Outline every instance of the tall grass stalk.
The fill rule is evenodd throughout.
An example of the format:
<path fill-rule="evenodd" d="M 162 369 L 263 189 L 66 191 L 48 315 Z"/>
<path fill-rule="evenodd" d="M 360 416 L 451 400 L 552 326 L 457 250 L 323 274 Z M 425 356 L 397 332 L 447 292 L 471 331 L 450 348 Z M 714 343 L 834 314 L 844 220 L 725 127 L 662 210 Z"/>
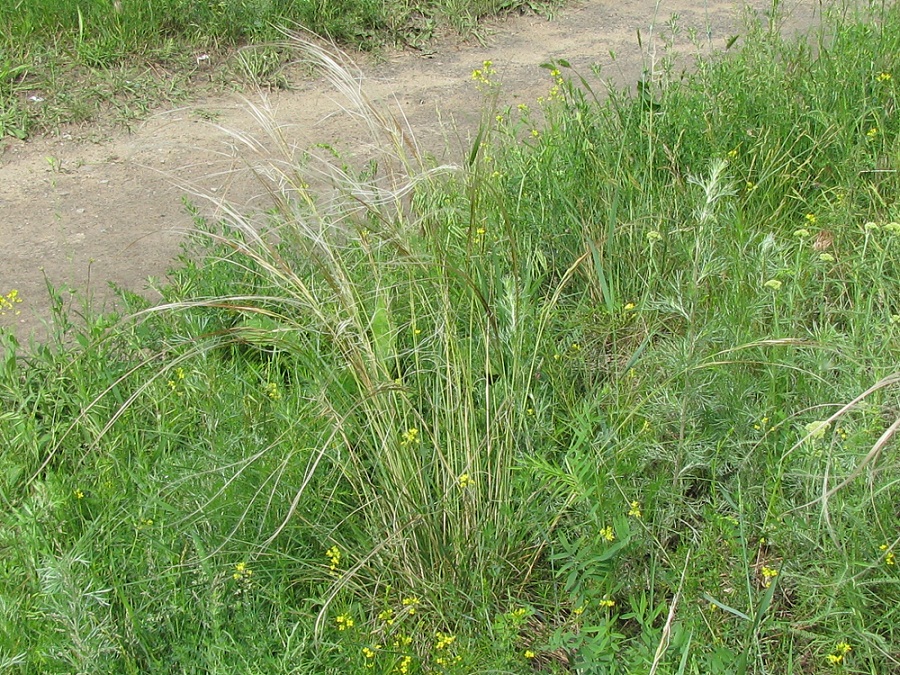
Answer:
<path fill-rule="evenodd" d="M 515 268 L 511 253 L 488 251 L 473 223 L 415 220 L 409 201 L 444 175 L 462 184 L 471 195 L 489 189 L 478 171 L 454 166 L 427 168 L 410 130 L 391 111 L 377 107 L 365 94 L 362 79 L 342 55 L 294 35 L 294 44 L 345 99 L 347 111 L 370 132 L 369 160 L 377 164 L 377 177 L 364 181 L 326 158 L 311 159 L 305 175 L 285 134 L 258 105 L 250 108 L 266 133 L 265 142 L 242 133 L 235 135 L 276 208 L 262 227 L 231 205 L 215 201 L 229 228 L 215 239 L 235 252 L 226 262 L 253 271 L 266 294 L 165 304 L 152 312 L 225 307 L 242 317 L 226 334 L 213 337 L 283 351 L 314 367 L 316 407 L 328 424 L 307 475 L 270 540 L 289 527 L 319 460 L 338 466 L 360 506 L 352 518 L 365 531 L 373 550 L 355 552 L 367 564 L 358 572 L 376 580 L 387 572 L 410 588 L 453 586 L 466 594 L 496 594 L 521 572 L 535 550 L 528 495 L 513 495 L 514 471 L 524 442 L 524 412 L 533 406 L 532 386 L 548 320 L 570 272 L 551 290 L 541 290 L 541 271 L 533 259 Z M 324 205 L 311 196 L 308 183 L 325 175 L 336 191 Z"/>

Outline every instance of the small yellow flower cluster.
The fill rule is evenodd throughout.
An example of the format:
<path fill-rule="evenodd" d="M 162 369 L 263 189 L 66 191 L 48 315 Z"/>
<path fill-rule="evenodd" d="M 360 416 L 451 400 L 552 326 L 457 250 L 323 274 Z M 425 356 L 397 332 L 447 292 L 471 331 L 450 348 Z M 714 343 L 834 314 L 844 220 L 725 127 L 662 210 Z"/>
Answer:
<path fill-rule="evenodd" d="M 418 597 L 408 597 L 402 599 L 402 605 L 407 608 L 408 614 L 413 615 L 417 612 L 417 607 L 422 603 Z"/>
<path fill-rule="evenodd" d="M 536 658 L 537 654 L 532 650 L 527 648 L 524 652 L 524 657 L 527 659 L 532 659 Z"/>
<path fill-rule="evenodd" d="M 412 660 L 412 656 L 406 655 L 401 658 L 397 666 L 396 671 L 402 675 L 406 675 L 409 673 Z"/>
<path fill-rule="evenodd" d="M 445 634 L 441 632 L 435 632 L 435 642 L 434 649 L 437 651 L 441 651 L 446 649 L 455 642 L 456 636 Z"/>
<path fill-rule="evenodd" d="M 812 213 L 807 213 L 804 218 L 805 218 L 806 222 L 811 225 L 815 225 L 817 222 L 817 217 Z"/>
<path fill-rule="evenodd" d="M 604 598 L 599 601 L 599 607 L 607 609 L 612 608 L 616 605 L 615 601 L 609 598 Z"/>
<path fill-rule="evenodd" d="M 761 574 L 763 579 L 763 583 L 764 587 L 769 588 L 771 585 L 773 579 L 779 576 L 779 571 L 773 568 L 764 565 L 761 569 Z"/>
<path fill-rule="evenodd" d="M 482 65 L 482 68 L 473 70 L 472 77 L 480 88 L 483 87 L 491 87 L 496 85 L 492 78 L 496 73 L 491 60 L 485 60 Z"/>
<path fill-rule="evenodd" d="M 624 305 L 623 310 L 623 311 L 628 312 L 633 311 L 636 307 L 637 306 L 633 303 L 629 302 Z"/>
<path fill-rule="evenodd" d="M 868 140 L 873 140 L 877 137 L 879 132 L 878 128 L 873 126 L 866 132 L 866 136 Z"/>
<path fill-rule="evenodd" d="M 136 524 L 136 530 L 140 531 L 153 526 L 154 522 L 153 518 L 141 518 Z"/>
<path fill-rule="evenodd" d="M 469 473 L 463 473 L 458 477 L 457 481 L 460 488 L 463 489 L 470 487 L 474 484 L 474 480 Z"/>
<path fill-rule="evenodd" d="M 77 500 L 79 500 L 83 499 L 85 495 L 83 491 L 81 489 L 77 489 L 74 491 L 74 495 Z"/>
<path fill-rule="evenodd" d="M 401 447 L 404 447 L 415 444 L 422 442 L 419 436 L 419 430 L 416 428 L 410 428 L 402 434 L 400 443 Z"/>
<path fill-rule="evenodd" d="M 376 644 L 371 648 L 367 646 L 362 648 L 362 652 L 366 660 L 366 668 L 374 668 L 374 660 L 377 653 L 382 647 L 380 644 Z"/>
<path fill-rule="evenodd" d="M 341 557 L 341 553 L 338 546 L 334 545 L 326 551 L 326 556 L 329 561 L 329 570 L 332 572 L 336 572 L 340 565 Z"/>
<path fill-rule="evenodd" d="M 892 79 L 892 75 L 887 72 L 881 72 L 875 77 L 876 81 L 881 83 L 890 81 Z"/>
<path fill-rule="evenodd" d="M 185 372 L 183 368 L 179 367 L 174 370 L 175 374 L 173 379 L 169 379 L 167 383 L 171 391 L 175 392 L 178 396 L 182 395 L 183 392 L 177 391 L 178 383 L 185 379 Z"/>
<path fill-rule="evenodd" d="M 843 662 L 844 658 L 852 649 L 851 645 L 846 642 L 839 642 L 836 646 L 834 652 L 830 654 L 826 657 L 828 662 L 833 665 L 837 665 Z"/>
<path fill-rule="evenodd" d="M 339 631 L 343 631 L 350 628 L 354 627 L 354 621 L 352 617 L 348 614 L 341 614 L 335 618 L 335 622 L 337 626 Z"/>
<path fill-rule="evenodd" d="M 248 568 L 245 562 L 240 562 L 235 565 L 233 575 L 232 573 L 232 578 L 236 581 L 248 580 L 253 574 L 252 570 Z"/>
<path fill-rule="evenodd" d="M 607 526 L 602 528 L 599 533 L 603 539 L 604 539 L 608 542 L 612 542 L 616 539 L 612 526 Z"/>
<path fill-rule="evenodd" d="M 272 400 L 276 401 L 281 400 L 282 396 L 277 384 L 278 383 L 272 382 L 266 384 L 265 391 L 267 396 Z"/>
<path fill-rule="evenodd" d="M 15 305 L 22 302 L 22 300 L 19 296 L 18 290 L 14 289 L 4 295 L 0 295 L 0 316 L 4 316 L 9 311 L 13 311 Z M 15 310 L 13 315 L 19 315 L 21 311 Z"/>
<path fill-rule="evenodd" d="M 882 544 L 878 549 L 884 553 L 884 559 L 885 565 L 890 566 L 896 565 L 896 557 L 894 552 L 890 550 L 888 544 Z"/>
<path fill-rule="evenodd" d="M 628 517 L 633 517 L 638 519 L 642 518 L 641 505 L 639 501 L 635 500 L 630 502 L 630 508 L 628 512 Z"/>

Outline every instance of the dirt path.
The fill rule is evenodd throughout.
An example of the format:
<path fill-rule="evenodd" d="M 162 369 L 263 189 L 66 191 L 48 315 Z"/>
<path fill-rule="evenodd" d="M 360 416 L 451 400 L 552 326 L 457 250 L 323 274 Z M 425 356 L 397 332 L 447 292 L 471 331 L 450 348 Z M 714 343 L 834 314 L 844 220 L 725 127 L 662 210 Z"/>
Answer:
<path fill-rule="evenodd" d="M 147 288 L 147 278 L 163 276 L 191 222 L 182 204 L 183 184 L 193 184 L 241 203 L 249 202 L 259 190 L 234 157 L 229 136 L 222 128 L 253 131 L 253 122 L 241 97 L 230 96 L 198 101 L 177 110 L 159 112 L 132 134 L 120 133 L 101 143 L 80 142 L 77 138 L 43 138 L 25 143 L 0 139 L 0 295 L 17 288 L 22 301 L 19 314 L 0 315 L 0 327 L 11 327 L 21 340 L 44 338 L 49 303 L 44 279 L 79 291 L 67 295 L 76 311 L 88 296 L 95 307 L 115 309 L 115 296 L 107 289 L 110 281 L 140 292 Z M 469 136 L 478 124 L 481 98 L 471 79 L 471 70 L 490 59 L 503 83 L 503 102 L 532 104 L 548 91 L 549 79 L 539 64 L 553 58 L 565 58 L 585 74 L 593 63 L 601 64 L 604 74 L 625 85 L 635 83 L 655 50 L 662 56 L 662 37 L 672 34 L 670 19 L 676 14 L 679 30 L 675 45 L 686 55 L 697 51 L 689 36 L 704 49 L 719 48 L 742 28 L 738 11 L 749 4 L 761 14 L 772 5 L 772 0 L 631 0 L 590 0 L 569 6 L 550 21 L 531 15 L 510 17 L 487 24 L 482 33 L 484 42 L 438 44 L 427 58 L 415 53 L 391 53 L 386 61 L 360 60 L 371 98 L 395 99 L 422 143 L 436 158 L 455 162 L 468 148 Z M 300 147 L 327 142 L 343 153 L 352 153 L 362 133 L 340 110 L 335 96 L 322 82 L 298 82 L 290 90 L 266 95 L 277 121 L 290 124 Z M 782 1 L 787 30 L 802 29 L 818 21 L 819 3 L 812 0 Z M 638 46 L 637 31 L 643 36 L 643 52 Z M 258 101 L 260 96 L 247 91 L 246 98 Z"/>

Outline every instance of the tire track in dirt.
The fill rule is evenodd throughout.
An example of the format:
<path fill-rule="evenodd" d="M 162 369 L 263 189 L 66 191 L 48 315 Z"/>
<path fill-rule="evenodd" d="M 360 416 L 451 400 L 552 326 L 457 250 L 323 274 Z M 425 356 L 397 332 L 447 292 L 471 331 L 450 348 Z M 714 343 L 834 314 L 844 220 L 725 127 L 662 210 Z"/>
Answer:
<path fill-rule="evenodd" d="M 16 288 L 24 302 L 0 318 L 0 327 L 11 328 L 21 341 L 45 338 L 50 305 L 44 279 L 78 292 L 64 295 L 76 312 L 87 298 L 95 309 L 116 310 L 116 297 L 108 288 L 109 281 L 139 292 L 148 291 L 147 278 L 164 276 L 192 220 L 182 204 L 186 184 L 253 208 L 261 189 L 234 150 L 234 140 L 224 129 L 254 131 L 255 124 L 243 97 L 226 94 L 155 114 L 133 133 L 121 132 L 98 144 L 66 136 L 22 141 L 0 140 L 0 294 Z M 379 60 L 363 55 L 357 60 L 366 78 L 365 89 L 371 98 L 392 103 L 402 111 L 423 148 L 440 161 L 455 162 L 464 157 L 481 116 L 482 97 L 471 80 L 471 71 L 490 59 L 502 84 L 501 103 L 533 105 L 551 84 L 540 63 L 563 57 L 585 75 L 597 63 L 605 76 L 624 86 L 633 85 L 647 66 L 664 55 L 666 39 L 673 36 L 672 16 L 677 16 L 678 34 L 672 39 L 686 66 L 692 53 L 722 48 L 728 38 L 741 31 L 740 10 L 748 5 L 763 20 L 772 0 L 671 0 L 623 2 L 589 0 L 567 7 L 550 20 L 533 15 L 511 16 L 484 24 L 481 42 L 450 40 L 431 45 L 429 55 L 399 51 Z M 268 107 L 299 148 L 327 142 L 344 155 L 352 155 L 364 144 L 365 132 L 341 110 L 337 96 L 322 82 L 295 79 L 290 90 L 265 94 Z M 810 0 L 782 3 L 785 31 L 803 30 L 819 21 L 819 4 Z M 244 98 L 258 102 L 263 95 L 246 92 Z M 638 46 L 637 31 L 641 31 L 643 50 Z"/>

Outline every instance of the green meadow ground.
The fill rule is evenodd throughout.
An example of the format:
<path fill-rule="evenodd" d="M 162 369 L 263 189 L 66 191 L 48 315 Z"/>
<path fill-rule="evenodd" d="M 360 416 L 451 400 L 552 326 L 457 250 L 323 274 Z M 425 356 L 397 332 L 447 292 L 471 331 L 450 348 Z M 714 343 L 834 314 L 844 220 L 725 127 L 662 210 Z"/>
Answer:
<path fill-rule="evenodd" d="M 92 317 L 80 328 L 60 314 L 53 341 L 26 351 L 6 334 L 0 357 L 0 671 L 16 673 L 887 673 L 900 671 L 900 478 L 895 433 L 900 423 L 900 6 L 829 15 L 820 34 L 797 43 L 756 25 L 729 52 L 701 62 L 689 78 L 660 70 L 635 95 L 606 89 L 599 77 L 550 63 L 542 111 L 495 109 L 498 82 L 489 63 L 472 74 L 486 106 L 482 132 L 463 167 L 431 167 L 361 100 L 360 109 L 380 134 L 383 154 L 363 172 L 333 171 L 339 198 L 327 203 L 307 186 L 306 173 L 322 166 L 285 164 L 273 142 L 272 169 L 282 172 L 264 221 L 235 207 L 221 224 L 201 222 L 157 308 L 129 294 L 130 317 Z M 13 289 L 2 289 L 2 311 L 16 311 Z"/>
<path fill-rule="evenodd" d="M 202 87 L 220 89 L 247 82 L 277 87 L 285 84 L 280 71 L 293 54 L 284 45 L 283 28 L 300 27 L 354 48 L 376 49 L 385 42 L 420 48 L 446 26 L 465 35 L 476 31 L 480 17 L 521 9 L 549 13 L 559 0 L 134 0 L 5 0 L 0 6 L 0 138 L 10 135 L 22 138 L 69 124 L 95 121 L 99 117 L 126 126 L 145 116 L 150 109 L 165 102 L 178 101 Z M 240 50 L 245 44 L 268 45 Z"/>

